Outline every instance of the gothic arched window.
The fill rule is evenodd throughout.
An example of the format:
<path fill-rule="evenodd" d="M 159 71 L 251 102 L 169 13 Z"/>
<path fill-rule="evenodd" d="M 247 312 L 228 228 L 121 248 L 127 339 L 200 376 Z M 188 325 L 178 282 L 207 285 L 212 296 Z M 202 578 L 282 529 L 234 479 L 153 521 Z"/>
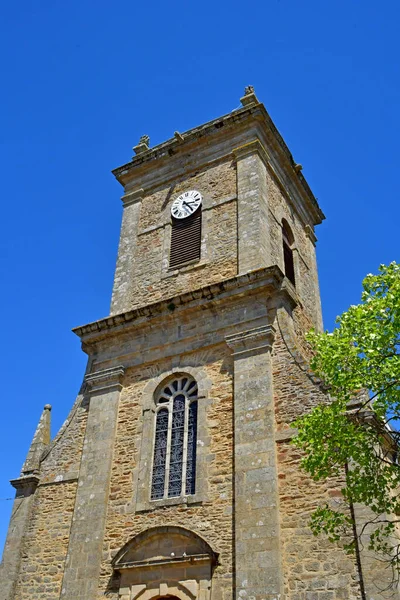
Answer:
<path fill-rule="evenodd" d="M 151 494 L 151 500 L 195 494 L 196 458 L 197 426 L 197 403 L 198 389 L 196 381 L 188 375 L 180 375 L 162 386 L 161 390 L 156 397 L 155 434 Z"/>
<path fill-rule="evenodd" d="M 293 285 L 295 285 L 295 274 L 293 252 L 294 237 L 291 229 L 289 225 L 284 218 L 282 221 L 282 238 L 283 244 L 284 266 L 285 273 L 286 277 L 290 280 Z"/>

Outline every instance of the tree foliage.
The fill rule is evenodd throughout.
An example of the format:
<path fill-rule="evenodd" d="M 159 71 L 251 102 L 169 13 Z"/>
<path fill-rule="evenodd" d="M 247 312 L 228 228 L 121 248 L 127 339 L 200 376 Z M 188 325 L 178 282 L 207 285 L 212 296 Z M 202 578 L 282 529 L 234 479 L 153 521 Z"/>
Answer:
<path fill-rule="evenodd" d="M 360 541 L 364 542 L 367 534 L 369 548 L 390 564 L 398 576 L 400 564 L 400 547 L 396 532 L 400 524 L 400 468 L 396 451 L 400 425 L 400 264 L 392 263 L 387 266 L 382 264 L 377 275 L 367 275 L 363 282 L 363 290 L 360 304 L 352 306 L 337 319 L 337 326 L 332 333 L 309 333 L 308 339 L 315 353 L 310 367 L 328 388 L 330 401 L 317 407 L 296 422 L 299 432 L 294 442 L 305 452 L 302 465 L 315 481 L 338 475 L 344 483 L 342 491 L 343 501 L 320 506 L 312 515 L 311 526 L 315 534 L 325 532 L 331 541 L 341 540 L 348 552 L 352 552 Z M 354 528 L 351 508 L 359 502 L 370 509 L 368 521 Z"/>

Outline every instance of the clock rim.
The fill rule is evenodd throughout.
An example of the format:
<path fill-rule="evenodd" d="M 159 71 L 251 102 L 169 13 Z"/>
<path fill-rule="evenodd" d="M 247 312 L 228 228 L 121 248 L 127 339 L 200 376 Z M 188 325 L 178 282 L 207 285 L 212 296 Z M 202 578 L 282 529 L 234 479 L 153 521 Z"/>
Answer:
<path fill-rule="evenodd" d="M 186 190 L 180 194 L 172 201 L 171 206 L 170 213 L 171 211 L 171 217 L 177 220 L 183 220 L 192 216 L 196 213 L 202 204 L 203 197 L 201 193 L 197 190 L 193 189 L 189 190 Z M 175 202 L 182 196 L 186 193 L 186 191 L 189 193 L 197 193 L 201 196 L 200 197 L 199 203 L 195 209 L 192 213 L 188 215 L 186 214 L 181 217 L 176 217 L 176 216 L 172 214 L 172 209 L 174 205 Z"/>

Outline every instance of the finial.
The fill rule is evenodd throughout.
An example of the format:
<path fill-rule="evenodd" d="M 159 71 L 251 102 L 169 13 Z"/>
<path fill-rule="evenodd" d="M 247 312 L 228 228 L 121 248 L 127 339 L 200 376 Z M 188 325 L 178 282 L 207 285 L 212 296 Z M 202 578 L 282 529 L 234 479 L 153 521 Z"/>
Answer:
<path fill-rule="evenodd" d="M 136 155 L 143 153 L 149 150 L 150 137 L 147 135 L 142 135 L 139 140 L 139 141 L 138 145 L 134 146 L 133 149 Z"/>
<path fill-rule="evenodd" d="M 175 139 L 179 142 L 183 142 L 184 141 L 184 137 L 177 131 L 175 131 L 174 134 Z"/>
<path fill-rule="evenodd" d="M 256 96 L 254 91 L 254 87 L 251 85 L 245 87 L 244 95 L 240 100 L 240 101 L 243 106 L 247 106 L 251 104 L 258 104 L 259 102 Z"/>
<path fill-rule="evenodd" d="M 47 447 L 51 440 L 51 434 L 50 430 L 51 422 L 51 405 L 46 403 L 38 424 L 21 473 L 24 476 L 39 472 L 41 457 L 45 448 Z"/>
<path fill-rule="evenodd" d="M 149 146 L 150 141 L 150 137 L 147 135 L 142 135 L 139 140 L 139 144 L 146 144 L 144 145 Z"/>

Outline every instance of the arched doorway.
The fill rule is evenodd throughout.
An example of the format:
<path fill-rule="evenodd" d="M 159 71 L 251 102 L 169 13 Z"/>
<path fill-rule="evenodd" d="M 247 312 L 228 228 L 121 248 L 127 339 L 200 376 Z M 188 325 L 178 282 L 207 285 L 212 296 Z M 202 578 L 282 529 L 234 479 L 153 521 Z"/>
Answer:
<path fill-rule="evenodd" d="M 193 532 L 177 526 L 166 526 L 151 528 L 142 532 L 129 541 L 118 553 L 113 560 L 113 567 L 120 575 L 119 600 L 198 600 L 201 595 L 202 600 L 209 600 L 211 593 L 211 583 L 213 571 L 218 561 L 218 556 L 204 539 Z"/>

